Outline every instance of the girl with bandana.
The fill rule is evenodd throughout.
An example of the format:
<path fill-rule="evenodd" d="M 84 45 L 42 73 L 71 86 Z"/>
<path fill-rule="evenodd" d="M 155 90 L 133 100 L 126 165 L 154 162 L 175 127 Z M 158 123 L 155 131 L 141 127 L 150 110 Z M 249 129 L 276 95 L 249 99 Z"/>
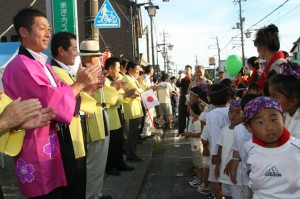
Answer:
<path fill-rule="evenodd" d="M 299 91 L 300 83 L 300 69 L 298 64 L 294 63 L 286 63 L 278 66 L 282 69 L 282 74 L 280 74 L 275 77 L 271 81 L 269 89 L 271 96 L 279 100 L 286 115 L 285 121 L 285 125 L 290 132 L 292 136 L 296 137 L 296 138 L 300 139 L 300 89 Z"/>
<path fill-rule="evenodd" d="M 249 176 L 250 180 L 249 185 L 254 192 L 253 199 L 265 199 L 284 198 L 295 199 L 300 197 L 300 185 L 299 181 L 300 177 L 300 173 L 298 172 L 300 164 L 300 140 L 292 137 L 284 125 L 283 110 L 278 100 L 271 97 L 259 97 L 252 100 L 245 106 L 244 111 L 245 124 L 248 131 L 252 133 L 252 139 L 246 143 L 244 148 L 247 154 L 246 159 L 249 172 Z"/>

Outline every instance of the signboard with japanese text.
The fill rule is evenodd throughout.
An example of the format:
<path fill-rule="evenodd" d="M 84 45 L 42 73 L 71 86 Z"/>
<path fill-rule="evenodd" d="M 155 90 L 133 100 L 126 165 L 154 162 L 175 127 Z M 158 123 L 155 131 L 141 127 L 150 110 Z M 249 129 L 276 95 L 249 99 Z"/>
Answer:
<path fill-rule="evenodd" d="M 74 0 L 53 0 L 53 20 L 54 24 L 53 25 L 54 33 L 57 32 L 65 31 L 70 32 L 74 34 L 76 34 L 76 30 L 75 11 L 75 4 Z"/>
<path fill-rule="evenodd" d="M 100 9 L 94 21 L 94 24 L 95 28 L 120 28 L 120 19 L 113 7 L 109 1 L 110 0 L 105 0 Z"/>

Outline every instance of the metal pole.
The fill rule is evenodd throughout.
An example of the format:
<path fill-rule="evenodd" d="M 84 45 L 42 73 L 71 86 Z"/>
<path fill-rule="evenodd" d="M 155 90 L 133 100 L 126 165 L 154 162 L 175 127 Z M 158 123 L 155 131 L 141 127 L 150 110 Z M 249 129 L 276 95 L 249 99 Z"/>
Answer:
<path fill-rule="evenodd" d="M 242 11 L 241 4 L 241 0 L 238 1 L 239 5 L 239 9 L 240 25 L 241 37 L 242 53 L 242 61 L 244 67 L 245 58 L 244 53 L 244 44 L 243 29 L 243 24 Z"/>
<path fill-rule="evenodd" d="M 158 55 L 157 42 L 156 45 L 156 65 L 158 66 L 159 65 L 158 62 Z"/>
<path fill-rule="evenodd" d="M 149 30 L 148 26 L 145 27 L 146 35 L 146 39 L 147 53 L 147 62 L 150 63 L 150 59 L 149 44 Z"/>
<path fill-rule="evenodd" d="M 91 0 L 91 17 L 94 19 L 97 15 L 99 9 L 98 6 L 98 0 Z M 99 29 L 94 27 L 94 22 L 92 22 L 91 25 L 92 35 L 92 39 L 94 40 L 98 40 L 99 42 Z"/>
<path fill-rule="evenodd" d="M 136 45 L 135 40 L 136 42 L 135 37 L 136 37 L 135 32 L 135 24 L 133 8 L 133 4 L 131 2 L 130 5 L 130 16 L 131 26 L 131 30 L 132 46 L 132 57 L 135 59 L 138 59 L 134 61 L 139 61 L 139 59 L 137 58 L 136 51 Z"/>
<path fill-rule="evenodd" d="M 135 50 L 136 53 L 136 56 L 139 64 L 140 62 L 140 58 L 139 43 L 139 38 L 138 29 L 135 25 L 135 41 L 136 40 L 135 42 L 136 46 L 135 44 L 136 48 L 136 52 Z M 135 24 L 136 26 L 138 23 L 137 22 L 138 18 L 135 18 Z"/>
<path fill-rule="evenodd" d="M 221 70 L 220 66 L 221 68 L 221 62 L 220 53 L 220 49 L 218 39 L 218 37 L 216 37 L 217 44 L 218 52 L 218 64 L 219 70 Z M 223 70 L 223 69 L 222 68 L 222 70 Z"/>
<path fill-rule="evenodd" d="M 154 48 L 154 44 L 153 31 L 153 17 L 150 17 L 151 31 L 151 39 L 152 53 L 152 66 L 154 66 L 155 62 Z"/>
<path fill-rule="evenodd" d="M 166 47 L 165 40 L 165 34 L 166 34 L 163 30 L 163 47 L 164 57 L 165 55 L 164 60 L 164 71 L 167 75 L 166 63 L 167 57 Z"/>

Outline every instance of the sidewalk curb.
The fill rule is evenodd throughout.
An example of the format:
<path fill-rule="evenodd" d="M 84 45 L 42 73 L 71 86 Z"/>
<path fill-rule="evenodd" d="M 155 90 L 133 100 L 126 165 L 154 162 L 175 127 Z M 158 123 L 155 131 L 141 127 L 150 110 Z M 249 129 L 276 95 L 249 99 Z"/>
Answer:
<path fill-rule="evenodd" d="M 138 155 L 145 159 L 143 162 L 130 162 L 126 161 L 127 164 L 136 168 L 132 171 L 127 171 L 121 172 L 120 176 L 105 175 L 103 188 L 102 193 L 106 195 L 111 195 L 113 199 L 132 199 L 137 198 L 141 187 L 150 162 L 152 157 L 152 153 L 153 145 L 156 141 L 153 139 L 149 139 L 143 142 L 144 143 L 137 146 Z"/>
<path fill-rule="evenodd" d="M 141 187 L 146 173 L 150 162 L 152 157 L 152 152 L 154 140 L 152 140 L 148 143 L 144 143 L 143 145 L 150 145 L 146 147 L 147 149 L 144 153 L 140 153 L 141 155 L 144 159 L 144 161 L 137 166 L 134 174 L 130 180 L 130 181 L 123 195 L 122 199 L 132 199 L 137 197 L 139 193 Z"/>

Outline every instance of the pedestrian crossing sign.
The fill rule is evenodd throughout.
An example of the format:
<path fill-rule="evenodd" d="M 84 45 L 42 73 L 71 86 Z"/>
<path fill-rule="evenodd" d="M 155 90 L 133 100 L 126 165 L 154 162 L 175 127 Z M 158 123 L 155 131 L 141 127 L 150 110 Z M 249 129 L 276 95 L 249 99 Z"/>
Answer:
<path fill-rule="evenodd" d="M 120 19 L 116 12 L 109 1 L 110 0 L 105 0 L 100 9 L 94 21 L 94 27 L 97 28 L 120 28 Z"/>

